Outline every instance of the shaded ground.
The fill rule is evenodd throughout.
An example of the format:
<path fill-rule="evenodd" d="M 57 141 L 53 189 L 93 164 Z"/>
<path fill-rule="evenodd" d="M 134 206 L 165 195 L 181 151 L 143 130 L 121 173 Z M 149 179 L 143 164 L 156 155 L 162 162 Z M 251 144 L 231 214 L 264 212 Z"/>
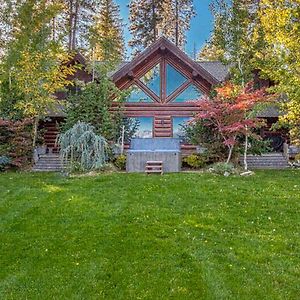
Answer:
<path fill-rule="evenodd" d="M 149 176 L 134 174 L 116 174 L 70 179 L 54 174 L 21 174 L 9 173 L 0 175 L 0 240 L 0 299 L 299 299 L 300 281 L 300 191 L 300 171 L 261 171 L 249 178 L 235 177 L 227 178 L 206 174 L 183 173 L 160 176 Z"/>

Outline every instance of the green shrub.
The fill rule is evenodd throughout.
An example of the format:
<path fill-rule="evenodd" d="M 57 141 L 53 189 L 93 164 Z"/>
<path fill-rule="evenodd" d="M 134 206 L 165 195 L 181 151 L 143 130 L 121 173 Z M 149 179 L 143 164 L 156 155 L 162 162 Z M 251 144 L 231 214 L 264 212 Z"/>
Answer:
<path fill-rule="evenodd" d="M 0 156 L 0 171 L 2 171 L 11 164 L 11 159 L 9 157 L 5 156 Z"/>
<path fill-rule="evenodd" d="M 300 153 L 299 153 L 295 155 L 295 161 L 300 161 Z"/>
<path fill-rule="evenodd" d="M 230 163 L 218 162 L 220 163 L 215 163 L 215 164 L 211 166 L 209 170 L 213 173 L 220 175 L 228 176 L 229 175 L 238 173 L 234 165 Z"/>
<path fill-rule="evenodd" d="M 197 169 L 202 168 L 206 165 L 207 161 L 207 157 L 203 155 L 191 154 L 183 159 L 183 162 L 187 164 L 190 167 L 194 169 Z"/>
<path fill-rule="evenodd" d="M 125 170 L 126 168 L 126 155 L 119 155 L 116 159 L 114 163 L 116 167 L 120 170 Z"/>
<path fill-rule="evenodd" d="M 77 122 L 73 127 L 64 133 L 60 134 L 57 139 L 57 142 L 60 148 L 60 156 L 62 160 L 67 164 L 71 171 L 85 171 L 98 170 L 102 167 L 107 163 L 107 157 L 108 143 L 102 136 L 95 134 L 94 127 L 89 124 L 81 122 Z"/>

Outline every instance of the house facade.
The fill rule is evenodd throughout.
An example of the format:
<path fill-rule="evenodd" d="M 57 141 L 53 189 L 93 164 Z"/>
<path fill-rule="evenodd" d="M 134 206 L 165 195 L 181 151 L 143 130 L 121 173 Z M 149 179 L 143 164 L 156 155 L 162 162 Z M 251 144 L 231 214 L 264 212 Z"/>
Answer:
<path fill-rule="evenodd" d="M 130 62 L 122 63 L 115 72 L 111 75 L 114 82 L 119 89 L 124 90 L 130 88 L 132 92 L 127 99 L 124 112 L 127 117 L 138 119 L 140 125 L 137 133 L 137 137 L 144 138 L 175 138 L 179 136 L 181 126 L 197 112 L 197 106 L 192 102 L 198 99 L 203 95 L 208 95 L 214 87 L 227 79 L 229 74 L 229 68 L 220 62 L 197 62 L 193 60 L 172 43 L 165 38 L 161 37 L 144 51 L 137 56 Z M 57 124 L 63 121 L 63 115 L 55 113 L 51 113 L 47 121 L 42 124 L 45 129 L 45 142 L 50 151 L 55 147 L 55 141 L 58 130 Z M 90 74 L 83 70 L 79 70 L 75 77 L 87 82 L 92 79 Z M 182 143 L 181 148 L 182 152 L 184 156 L 196 150 L 195 146 Z M 277 120 L 278 116 L 278 112 L 272 112 L 272 115 L 260 116 L 267 118 L 269 125 Z M 282 146 L 277 133 L 276 141 L 278 149 Z M 85 61 L 81 56 L 77 56 L 78 62 L 84 65 Z M 268 137 L 269 130 L 265 130 L 262 134 Z M 269 83 L 267 82 L 261 82 L 266 87 Z M 62 94 L 57 97 L 62 98 Z"/>

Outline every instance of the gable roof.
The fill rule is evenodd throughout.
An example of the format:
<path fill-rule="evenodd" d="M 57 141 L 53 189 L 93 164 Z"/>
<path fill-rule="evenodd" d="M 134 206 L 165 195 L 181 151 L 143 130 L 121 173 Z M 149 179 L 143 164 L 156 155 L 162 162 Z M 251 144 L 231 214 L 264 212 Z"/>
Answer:
<path fill-rule="evenodd" d="M 143 65 L 147 59 L 154 55 L 155 53 L 168 51 L 184 64 L 193 70 L 194 76 L 201 76 L 205 80 L 212 85 L 219 84 L 225 76 L 226 69 L 223 65 L 222 69 L 217 71 L 217 68 L 222 64 L 219 62 L 207 63 L 209 62 L 202 62 L 200 63 L 193 60 L 186 54 L 170 41 L 164 37 L 160 37 L 160 38 L 138 55 L 130 62 L 121 66 L 112 76 L 113 81 L 116 82 L 126 76 L 135 68 L 140 65 Z"/>

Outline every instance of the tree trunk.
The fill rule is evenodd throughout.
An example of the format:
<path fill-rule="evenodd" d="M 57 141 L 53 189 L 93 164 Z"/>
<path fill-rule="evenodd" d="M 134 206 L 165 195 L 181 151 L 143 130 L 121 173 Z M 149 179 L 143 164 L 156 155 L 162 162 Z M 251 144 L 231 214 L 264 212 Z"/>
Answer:
<path fill-rule="evenodd" d="M 228 146 L 229 150 L 228 157 L 226 163 L 228 164 L 230 162 L 232 155 L 233 150 L 233 146 Z"/>
<path fill-rule="evenodd" d="M 78 26 L 78 22 L 79 6 L 79 0 L 77 0 L 75 6 L 74 18 L 73 27 L 72 45 L 72 50 L 75 50 L 76 48 L 76 39 Z"/>
<path fill-rule="evenodd" d="M 176 0 L 175 7 L 175 43 L 177 47 L 179 44 L 179 19 L 178 4 L 178 0 Z"/>
<path fill-rule="evenodd" d="M 39 117 L 37 115 L 34 119 L 33 128 L 33 133 L 32 142 L 33 150 L 35 149 L 36 145 L 38 130 Z"/>
<path fill-rule="evenodd" d="M 245 140 L 244 153 L 244 170 L 247 171 L 248 171 L 247 157 L 248 149 L 248 127 L 246 126 Z"/>
<path fill-rule="evenodd" d="M 152 0 L 152 15 L 153 31 L 154 37 L 153 35 L 154 41 L 152 41 L 152 42 L 156 41 L 157 37 L 157 30 L 156 17 L 155 5 L 154 0 Z"/>
<path fill-rule="evenodd" d="M 69 33 L 69 37 L 68 46 L 69 52 L 72 48 L 72 43 L 73 27 L 73 0 L 70 0 L 69 3 L 70 3 L 69 10 L 69 29 L 68 27 Z"/>

